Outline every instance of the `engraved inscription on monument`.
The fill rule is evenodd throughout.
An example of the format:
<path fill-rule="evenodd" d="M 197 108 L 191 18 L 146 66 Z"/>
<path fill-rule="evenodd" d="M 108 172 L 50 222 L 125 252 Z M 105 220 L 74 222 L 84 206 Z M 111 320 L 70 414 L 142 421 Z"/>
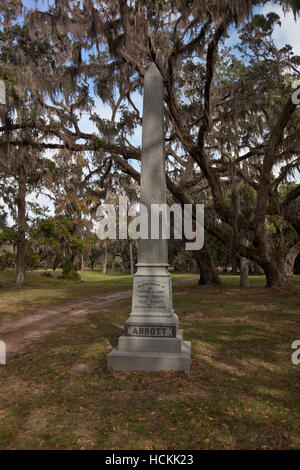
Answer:
<path fill-rule="evenodd" d="M 135 336 L 158 337 L 176 337 L 176 327 L 171 327 L 155 325 L 151 326 L 147 325 L 125 325 L 125 336 Z"/>
<path fill-rule="evenodd" d="M 169 289 L 169 279 L 161 279 L 151 278 L 143 279 L 135 278 L 134 282 L 135 282 L 134 290 L 135 294 L 133 300 L 133 311 L 145 311 L 149 310 L 154 311 L 169 311 L 170 306 Z"/>

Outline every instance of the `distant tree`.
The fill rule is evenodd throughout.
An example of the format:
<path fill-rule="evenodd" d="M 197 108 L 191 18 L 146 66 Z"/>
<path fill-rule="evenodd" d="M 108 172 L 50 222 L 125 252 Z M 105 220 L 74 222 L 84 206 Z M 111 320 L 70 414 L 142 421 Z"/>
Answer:
<path fill-rule="evenodd" d="M 91 269 L 94 270 L 94 266 L 97 261 L 100 257 L 102 252 L 101 248 L 97 247 L 92 247 L 89 253 L 89 257 L 91 266 Z"/>
<path fill-rule="evenodd" d="M 134 103 L 134 94 L 141 92 L 145 71 L 150 61 L 155 62 L 163 77 L 165 88 L 167 186 L 173 197 L 182 204 L 193 203 L 211 198 L 212 205 L 205 222 L 206 231 L 220 240 L 229 249 L 261 265 L 266 275 L 268 285 L 286 285 L 287 281 L 284 270 L 284 261 L 288 247 L 278 250 L 278 238 L 285 236 L 289 245 L 295 243 L 299 229 L 299 219 L 290 209 L 300 192 L 299 185 L 281 201 L 278 191 L 279 185 L 299 163 L 298 135 L 299 121 L 298 111 L 291 99 L 291 81 L 298 73 L 299 61 L 288 47 L 278 50 L 269 38 L 278 19 L 274 13 L 265 18 L 260 14 L 249 20 L 253 6 L 268 3 L 257 1 L 223 0 L 212 5 L 206 0 L 169 2 L 85 1 L 79 2 L 57 0 L 54 7 L 47 13 L 35 12 L 30 15 L 31 24 L 53 44 L 58 44 L 65 55 L 59 54 L 60 65 L 64 63 L 64 71 L 93 82 L 98 97 L 112 108 L 111 120 L 107 120 L 95 113 L 92 117 L 99 131 L 97 136 L 80 131 L 76 114 L 71 106 L 55 102 L 59 123 L 51 127 L 60 142 L 52 145 L 74 151 L 93 151 L 95 165 L 103 168 L 104 161 L 110 158 L 119 169 L 139 181 L 138 165 L 131 163 L 140 160 L 140 149 L 133 147 L 128 138 L 141 123 L 141 117 Z M 240 37 L 240 53 L 233 55 L 222 44 L 231 27 L 244 24 Z M 212 274 L 211 259 L 204 251 L 199 262 Z M 245 202 L 240 196 L 241 186 L 247 186 L 246 194 L 255 194 L 252 203 Z M 281 2 L 298 13 L 297 2 Z M 88 93 L 81 91 L 82 104 L 88 106 Z M 88 60 L 81 53 L 82 48 L 92 51 Z M 64 79 L 62 86 L 65 100 L 69 91 Z M 280 173 L 277 178 L 273 169 L 280 164 Z M 118 112 L 121 119 L 115 120 Z M 62 121 L 70 123 L 69 128 Z"/>
<path fill-rule="evenodd" d="M 42 159 L 42 148 L 39 144 L 42 134 L 44 113 L 43 104 L 44 91 L 39 80 L 39 70 L 47 71 L 51 70 L 52 55 L 53 51 L 46 40 L 40 40 L 37 36 L 33 39 L 29 34 L 28 26 L 19 22 L 22 11 L 22 1 L 15 0 L 11 2 L 2 2 L 0 9 L 0 78 L 4 81 L 6 88 L 6 105 L 2 112 L 2 120 L 0 146 L 0 156 L 1 194 L 3 200 L 8 206 L 17 225 L 16 254 L 16 285 L 22 287 L 25 277 L 25 253 L 27 224 L 26 203 L 26 197 L 30 191 L 37 187 L 47 167 L 47 161 Z M 30 145 L 30 141 L 35 142 L 35 147 Z"/>

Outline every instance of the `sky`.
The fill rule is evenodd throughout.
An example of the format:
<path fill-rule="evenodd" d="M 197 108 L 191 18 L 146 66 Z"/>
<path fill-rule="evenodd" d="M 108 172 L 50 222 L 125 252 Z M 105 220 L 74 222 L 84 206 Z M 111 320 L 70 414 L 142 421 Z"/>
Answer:
<path fill-rule="evenodd" d="M 284 14 L 281 7 L 270 2 L 269 4 L 262 8 L 256 8 L 254 13 L 261 13 L 265 14 L 271 11 L 277 12 L 281 19 L 281 26 L 276 26 L 273 35 L 275 43 L 278 47 L 282 47 L 286 44 L 290 44 L 292 46 L 295 53 L 300 55 L 300 38 L 299 29 L 300 17 L 297 24 L 295 20 L 292 12 Z M 47 10 L 49 4 L 54 3 L 50 0 L 23 0 L 24 6 L 28 8 L 34 8 L 36 7 L 41 10 Z M 95 110 L 101 117 L 110 119 L 111 113 L 109 106 L 103 104 L 100 99 L 95 98 Z M 83 113 L 80 123 L 81 130 L 85 132 L 92 132 L 97 133 L 96 127 L 94 125 L 89 119 L 88 113 Z M 53 212 L 53 207 L 49 199 L 42 195 L 32 194 L 28 196 L 29 201 L 41 203 L 41 205 L 48 206 L 51 212 Z M 138 128 L 134 135 L 130 140 L 134 146 L 141 146 L 141 128 Z M 142 107 L 142 99 L 140 95 L 136 94 L 135 97 L 135 104 L 140 111 Z M 233 45 L 237 37 L 237 33 L 233 32 L 227 42 L 228 45 Z M 9 220 L 10 224 L 13 221 Z"/>
<path fill-rule="evenodd" d="M 276 5 L 268 5 L 260 9 L 260 12 L 264 14 L 268 13 L 269 11 L 273 11 L 279 15 L 282 23 L 281 26 L 276 26 L 274 31 L 273 36 L 275 43 L 278 47 L 282 47 L 286 44 L 290 44 L 293 48 L 294 54 L 300 55 L 300 38 L 299 29 L 300 17 L 296 23 L 294 16 L 292 12 L 283 14 L 281 6 Z"/>
<path fill-rule="evenodd" d="M 300 55 L 300 40 L 299 29 L 300 17 L 297 24 L 296 23 L 292 12 L 284 14 L 281 7 L 270 2 L 269 4 L 262 8 L 257 8 L 253 11 L 265 14 L 271 11 L 276 12 L 281 18 L 282 26 L 276 26 L 273 36 L 275 43 L 278 47 L 282 47 L 286 44 L 290 44 L 292 46 L 295 53 Z M 53 0 L 23 0 L 23 4 L 28 8 L 32 8 L 36 7 L 41 10 L 46 10 L 48 5 L 49 4 L 53 3 Z M 104 118 L 108 118 L 112 115 L 109 106 L 103 104 L 99 99 L 95 98 L 95 109 L 100 116 Z M 84 113 L 81 120 L 81 129 L 85 132 L 96 132 L 96 128 L 90 120 L 88 114 Z M 133 145 L 140 146 L 141 144 L 141 129 L 138 129 L 131 141 Z M 140 111 L 142 107 L 142 99 L 137 93 L 135 96 L 135 104 Z M 233 32 L 227 42 L 227 44 L 234 44 L 237 37 L 237 33 Z"/>

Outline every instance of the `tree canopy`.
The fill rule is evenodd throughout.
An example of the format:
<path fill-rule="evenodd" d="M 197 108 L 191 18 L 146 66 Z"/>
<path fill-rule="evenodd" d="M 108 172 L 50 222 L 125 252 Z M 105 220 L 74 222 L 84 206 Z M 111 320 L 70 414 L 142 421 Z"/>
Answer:
<path fill-rule="evenodd" d="M 73 196 L 82 202 L 100 200 L 116 185 L 121 184 L 124 173 L 139 184 L 140 145 L 135 145 L 133 137 L 142 124 L 141 108 L 137 102 L 143 91 L 143 77 L 150 62 L 155 62 L 162 76 L 165 90 L 166 164 L 169 198 L 181 203 L 205 203 L 205 230 L 229 250 L 260 265 L 265 273 L 268 286 L 287 284 L 284 265 L 289 252 L 299 241 L 299 204 L 300 186 L 293 176 L 299 168 L 299 109 L 292 99 L 293 83 L 299 76 L 300 59 L 288 45 L 278 49 L 272 38 L 273 28 L 281 22 L 277 13 L 260 14 L 259 9 L 268 1 L 226 0 L 214 2 L 204 0 L 184 1 L 80 1 L 56 0 L 47 11 L 23 10 L 21 2 L 15 1 L 1 6 L 0 63 L 0 76 L 6 85 L 8 104 L 3 111 L 0 141 L 2 174 L 12 198 L 3 190 L 1 196 L 12 207 L 18 207 L 19 245 L 23 253 L 26 226 L 25 203 L 27 192 L 51 182 L 53 188 L 66 182 L 64 171 L 70 172 L 70 181 L 79 185 Z M 214 269 L 209 247 L 205 245 L 195 256 L 203 278 Z M 297 1 L 278 1 L 284 10 L 292 9 L 296 18 L 300 8 Z M 82 131 L 82 113 L 87 113 L 97 132 Z M 98 101 L 110 108 L 110 118 L 103 114 L 103 107 L 94 107 Z M 237 32 L 236 44 L 230 45 L 228 40 L 233 31 Z M 60 192 L 59 200 L 67 201 L 70 191 Z M 81 158 L 80 181 L 74 162 Z"/>

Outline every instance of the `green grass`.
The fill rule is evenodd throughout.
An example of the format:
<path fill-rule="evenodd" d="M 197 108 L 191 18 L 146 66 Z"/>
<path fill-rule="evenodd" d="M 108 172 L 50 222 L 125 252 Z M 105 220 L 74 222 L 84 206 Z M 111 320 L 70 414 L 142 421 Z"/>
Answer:
<path fill-rule="evenodd" d="M 130 311 L 130 301 L 124 301 L 83 318 L 47 337 L 44 343 L 32 345 L 25 354 L 9 359 L 6 366 L 0 366 L 0 448 L 5 449 L 270 449 L 295 449 L 300 447 L 300 366 L 291 364 L 291 343 L 300 337 L 299 313 L 300 289 L 299 276 L 291 279 L 293 286 L 286 289 L 268 289 L 261 287 L 262 278 L 251 278 L 252 286 L 249 290 L 237 287 L 237 277 L 225 275 L 223 288 L 196 287 L 194 282 L 174 286 L 174 306 L 186 339 L 192 340 L 192 368 L 189 376 L 183 373 L 124 373 L 107 371 L 106 357 L 122 332 L 125 319 Z M 121 277 L 114 281 L 120 283 Z"/>
<path fill-rule="evenodd" d="M 47 305 L 51 305 L 66 301 L 113 290 L 130 288 L 132 283 L 132 277 L 119 273 L 110 273 L 104 276 L 98 271 L 92 272 L 88 270 L 85 274 L 86 282 L 70 281 L 56 278 L 46 278 L 41 276 L 41 272 L 30 272 L 26 273 L 26 285 L 20 289 L 14 287 L 14 279 L 15 273 L 11 271 L 0 272 L 0 318 L 9 315 L 17 315 L 29 313 Z M 60 273 L 55 274 L 57 277 Z"/>
<path fill-rule="evenodd" d="M 132 276 L 130 275 L 118 272 L 110 272 L 104 275 L 99 271 L 85 271 L 85 282 L 58 279 L 59 271 L 55 273 L 53 278 L 44 278 L 39 271 L 31 272 L 26 273 L 26 283 L 24 287 L 20 289 L 14 287 L 15 271 L 9 270 L 0 272 L 0 317 L 24 314 L 29 313 L 47 305 L 51 305 L 66 301 L 117 290 L 127 289 L 132 287 Z M 191 274 L 176 274 L 172 276 L 175 280 L 191 277 Z"/>

